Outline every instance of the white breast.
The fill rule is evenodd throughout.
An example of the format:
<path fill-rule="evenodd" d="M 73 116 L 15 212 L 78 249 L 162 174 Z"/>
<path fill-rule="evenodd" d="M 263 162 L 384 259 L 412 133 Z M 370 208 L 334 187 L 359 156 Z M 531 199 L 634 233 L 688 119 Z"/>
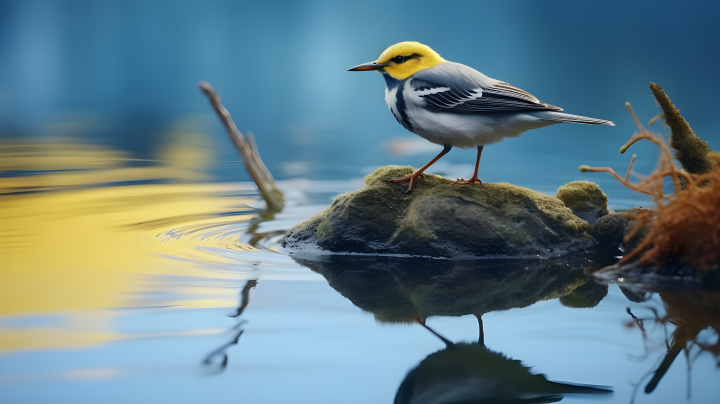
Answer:
<path fill-rule="evenodd" d="M 426 102 L 421 96 L 432 91 L 437 92 L 441 89 L 414 91 L 410 81 L 403 89 L 403 96 L 407 106 L 407 116 L 414 129 L 414 133 L 433 143 L 442 145 L 447 144 L 456 147 L 466 148 L 495 143 L 505 138 L 518 136 L 525 131 L 557 123 L 541 119 L 534 112 L 522 113 L 469 113 L 433 112 L 425 108 Z M 389 105 L 390 105 L 389 96 L 385 95 Z M 396 97 L 393 92 L 392 99 Z"/>
<path fill-rule="evenodd" d="M 400 116 L 399 112 L 397 108 L 397 92 L 400 87 L 399 85 L 394 88 L 389 90 L 386 86 L 385 93 L 385 99 L 388 106 L 390 110 L 396 118 L 398 120 L 400 120 Z"/>

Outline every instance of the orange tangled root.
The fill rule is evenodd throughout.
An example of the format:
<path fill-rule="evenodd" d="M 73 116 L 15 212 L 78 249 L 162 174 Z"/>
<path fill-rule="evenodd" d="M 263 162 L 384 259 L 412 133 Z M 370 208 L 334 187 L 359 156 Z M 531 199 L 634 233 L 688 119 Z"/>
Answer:
<path fill-rule="evenodd" d="M 625 237 L 626 242 L 646 230 L 641 242 L 618 262 L 619 266 L 637 258 L 640 266 L 653 264 L 659 269 L 678 259 L 696 268 L 701 272 L 706 273 L 720 264 L 720 155 L 708 156 L 714 163 L 713 169 L 707 174 L 692 174 L 682 170 L 674 164 L 669 148 L 663 140 L 647 131 L 640 123 L 628 104 L 625 104 L 641 132 L 629 140 L 619 151 L 623 152 L 640 139 L 646 139 L 658 146 L 660 150 L 659 164 L 656 170 L 636 183 L 631 183 L 629 179 L 632 172 L 632 161 L 624 179 L 612 169 L 607 167 L 594 168 L 582 166 L 580 171 L 608 172 L 625 186 L 637 192 L 652 196 L 658 208 L 645 210 L 632 216 L 635 221 L 635 227 Z M 663 194 L 663 179 L 670 177 L 675 187 L 675 193 L 669 195 Z"/>

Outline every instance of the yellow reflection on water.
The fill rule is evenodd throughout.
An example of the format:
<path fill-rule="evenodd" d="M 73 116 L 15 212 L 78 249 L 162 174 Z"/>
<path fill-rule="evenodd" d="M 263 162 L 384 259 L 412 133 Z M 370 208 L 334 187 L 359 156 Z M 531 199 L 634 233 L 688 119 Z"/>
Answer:
<path fill-rule="evenodd" d="M 221 257 L 203 255 L 198 246 L 238 250 L 255 250 L 237 241 L 238 231 L 256 214 L 246 205 L 255 199 L 250 196 L 230 196 L 241 191 L 248 195 L 250 187 L 236 184 L 205 184 L 169 183 L 120 186 L 96 186 L 116 181 L 137 181 L 151 179 L 191 180 L 199 178 L 197 163 L 210 161 L 200 148 L 174 144 L 163 154 L 165 162 L 151 167 L 125 167 L 121 153 L 85 145 L 61 143 L 38 145 L 4 142 L 0 150 L 1 170 L 76 170 L 0 178 L 0 328 L 0 351 L 54 347 L 71 347 L 137 337 L 113 332 L 113 318 L 119 315 L 117 310 L 106 309 L 131 307 L 146 304 L 132 295 L 147 288 L 148 275 L 198 276 L 223 279 L 237 278 L 237 274 L 226 271 L 212 271 L 197 263 L 222 261 Z M 236 304 L 236 291 L 229 288 L 178 288 L 168 284 L 158 286 L 173 293 L 173 300 L 153 301 L 153 305 L 175 307 L 226 307 Z M 8 327 L 3 320 L 32 317 L 42 314 L 60 315 L 63 320 L 58 325 L 30 327 Z M 189 167 L 177 161 L 188 159 L 195 163 Z"/>

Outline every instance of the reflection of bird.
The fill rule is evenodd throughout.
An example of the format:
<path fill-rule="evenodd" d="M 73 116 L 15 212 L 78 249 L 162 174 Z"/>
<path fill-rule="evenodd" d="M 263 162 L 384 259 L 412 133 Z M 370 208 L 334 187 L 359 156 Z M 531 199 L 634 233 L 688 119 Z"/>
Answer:
<path fill-rule="evenodd" d="M 565 122 L 614 125 L 609 121 L 567 114 L 560 108 L 541 102 L 529 93 L 502 81 L 492 79 L 465 65 L 446 61 L 428 46 L 415 42 L 401 42 L 386 49 L 375 62 L 355 66 L 349 71 L 379 71 L 386 80 L 386 101 L 395 118 L 408 130 L 433 143 L 445 146 L 443 151 L 427 164 L 409 176 L 394 180 L 392 182 L 410 181 L 409 192 L 414 181 L 431 165 L 454 147 L 477 147 L 478 151 L 474 176 L 468 180 L 458 180 L 458 184 L 482 183 L 477 176 L 480 157 L 484 145 L 497 142 L 507 137 L 515 137 L 528 130 Z"/>
<path fill-rule="evenodd" d="M 509 359 L 500 353 L 489 350 L 483 344 L 482 329 L 479 343 L 465 344 L 453 344 L 428 328 L 432 332 L 443 340 L 448 345 L 446 349 L 431 354 L 414 369 L 410 371 L 401 385 L 395 398 L 395 404 L 484 403 L 548 403 L 560 401 L 564 394 L 599 394 L 613 392 L 603 388 L 554 382 L 548 380 L 542 375 L 533 374 L 517 360 Z"/>

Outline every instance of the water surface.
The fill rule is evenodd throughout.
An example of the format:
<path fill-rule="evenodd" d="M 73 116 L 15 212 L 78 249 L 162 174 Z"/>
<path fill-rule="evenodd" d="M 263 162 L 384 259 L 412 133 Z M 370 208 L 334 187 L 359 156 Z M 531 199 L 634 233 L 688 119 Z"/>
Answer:
<path fill-rule="evenodd" d="M 456 392 L 479 380 L 518 387 L 515 373 L 505 380 L 495 374 L 499 352 L 502 366 L 512 367 L 512 358 L 552 381 L 610 387 L 614 394 L 566 395 L 563 402 L 714 402 L 717 396 L 720 295 L 710 291 L 652 293 L 594 283 L 589 273 L 603 264 L 585 256 L 545 261 L 459 261 L 416 258 L 295 256 L 279 250 L 278 241 L 286 229 L 328 206 L 335 194 L 362 187 L 362 180 L 336 181 L 287 180 L 279 183 L 289 200 L 286 210 L 273 216 L 263 215 L 252 183 L 209 181 L 185 164 L 188 149 L 170 147 L 165 160 L 139 166 L 116 151 L 84 144 L 48 140 L 43 144 L 16 142 L 2 145 L 3 176 L 0 180 L 0 240 L 2 267 L 0 274 L 0 398 L 7 403 L 70 402 L 74 403 L 121 402 L 379 403 L 421 397 L 408 387 L 413 379 L 446 392 Z M 651 394 L 643 392 L 669 349 L 678 355 Z M 561 397 L 545 394 L 548 401 Z"/>
<path fill-rule="evenodd" d="M 441 150 L 398 126 L 383 101 L 384 82 L 378 74 L 346 72 L 349 67 L 375 59 L 390 44 L 410 39 L 426 43 L 447 58 L 517 86 L 571 113 L 611 120 L 618 126 L 555 125 L 486 147 L 479 177 L 485 182 L 508 182 L 553 195 L 560 186 L 572 180 L 595 180 L 608 195 L 613 210 L 652 205 L 650 199 L 633 194 L 607 175 L 577 172 L 578 165 L 610 166 L 622 174 L 631 158 L 616 151 L 637 128 L 623 106 L 629 100 L 643 123 L 660 112 L 646 87 L 650 81 L 660 83 L 698 135 L 714 150 L 720 149 L 715 108 L 720 87 L 718 2 L 528 1 L 439 2 L 435 1 L 171 1 L 88 1 L 0 0 L 0 255 L 0 403 L 183 403 L 206 402 L 279 403 L 385 403 L 423 395 L 407 386 L 431 386 L 439 393 L 471 390 L 503 381 L 481 364 L 492 363 L 518 377 L 542 373 L 553 381 L 611 387 L 614 395 L 567 395 L 564 402 L 715 402 L 718 395 L 718 302 L 713 292 L 641 293 L 593 284 L 588 273 L 602 263 L 586 259 L 514 263 L 356 257 L 294 257 L 277 249 L 279 237 L 291 226 L 325 208 L 338 193 L 363 187 L 363 177 L 379 166 L 391 164 L 422 166 Z M 284 212 L 271 216 L 261 214 L 258 197 L 222 128 L 195 84 L 202 79 L 214 85 L 242 132 L 253 129 L 261 155 L 289 200 Z M 471 176 L 475 152 L 454 150 L 428 170 L 451 178 Z M 628 154 L 637 153 L 636 171 L 648 174 L 658 161 L 655 146 L 638 142 Z M 677 357 L 651 394 L 643 392 L 669 349 Z M 526 373 L 490 350 L 533 367 Z M 671 341 L 688 347 L 687 355 Z"/>

